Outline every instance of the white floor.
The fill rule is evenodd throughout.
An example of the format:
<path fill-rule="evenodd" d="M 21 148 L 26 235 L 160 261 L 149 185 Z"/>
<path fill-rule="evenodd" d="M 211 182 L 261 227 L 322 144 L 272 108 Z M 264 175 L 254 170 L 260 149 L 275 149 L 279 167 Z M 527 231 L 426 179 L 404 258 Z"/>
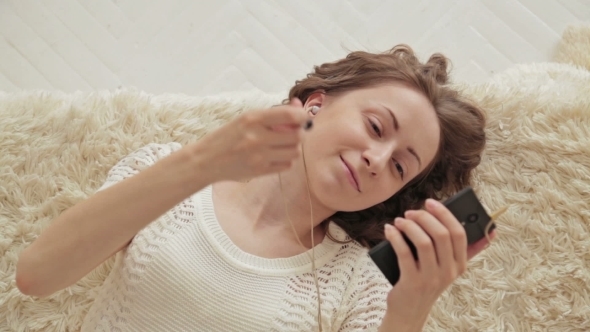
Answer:
<path fill-rule="evenodd" d="M 45 89 L 66 91 L 112 89 L 122 86 L 133 86 L 151 93 L 171 92 L 201 95 L 240 90 L 259 89 L 266 92 L 283 92 L 312 69 L 313 65 L 341 58 L 349 50 L 381 51 L 400 43 L 409 43 L 424 58 L 438 50 L 453 59 L 455 81 L 480 82 L 515 63 L 547 61 L 567 24 L 590 21 L 590 0 L 275 0 L 0 0 L 0 90 Z"/>

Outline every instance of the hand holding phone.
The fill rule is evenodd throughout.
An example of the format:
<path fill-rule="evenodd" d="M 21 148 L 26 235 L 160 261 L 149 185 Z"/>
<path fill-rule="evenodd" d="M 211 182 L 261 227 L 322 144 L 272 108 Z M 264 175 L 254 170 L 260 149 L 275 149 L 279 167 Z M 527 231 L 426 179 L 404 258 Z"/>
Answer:
<path fill-rule="evenodd" d="M 464 228 L 466 233 L 468 245 L 476 243 L 486 236 L 495 229 L 492 217 L 489 216 L 471 187 L 467 187 L 456 194 L 443 203 Z M 397 283 L 400 277 L 400 271 L 396 255 L 390 242 L 386 240 L 377 245 L 369 251 L 369 255 L 389 281 L 393 286 Z M 402 233 L 405 240 L 413 254 L 414 259 L 418 260 L 418 254 L 416 248 L 404 233 Z"/>

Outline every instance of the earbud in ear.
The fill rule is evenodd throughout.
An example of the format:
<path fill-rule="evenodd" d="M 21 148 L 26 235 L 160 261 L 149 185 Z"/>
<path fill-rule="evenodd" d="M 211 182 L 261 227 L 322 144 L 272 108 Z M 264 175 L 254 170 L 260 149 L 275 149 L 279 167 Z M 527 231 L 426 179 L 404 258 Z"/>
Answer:
<path fill-rule="evenodd" d="M 310 110 L 313 115 L 316 115 L 319 111 L 320 107 L 316 106 L 312 106 Z"/>

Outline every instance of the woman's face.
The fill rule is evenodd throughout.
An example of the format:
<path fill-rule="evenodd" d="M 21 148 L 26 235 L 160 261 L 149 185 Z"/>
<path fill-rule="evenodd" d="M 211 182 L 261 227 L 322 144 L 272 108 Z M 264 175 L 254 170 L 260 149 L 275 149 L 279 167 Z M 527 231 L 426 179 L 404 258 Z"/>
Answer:
<path fill-rule="evenodd" d="M 312 195 L 326 207 L 335 211 L 356 211 L 365 209 L 384 201 L 392 196 L 427 167 L 436 155 L 440 136 L 440 127 L 433 107 L 425 96 L 419 92 L 402 84 L 388 84 L 375 87 L 356 90 L 335 96 L 329 96 L 319 93 L 313 94 L 306 102 L 305 107 L 320 106 L 319 110 L 314 117 L 314 128 L 305 135 L 304 149 Z"/>

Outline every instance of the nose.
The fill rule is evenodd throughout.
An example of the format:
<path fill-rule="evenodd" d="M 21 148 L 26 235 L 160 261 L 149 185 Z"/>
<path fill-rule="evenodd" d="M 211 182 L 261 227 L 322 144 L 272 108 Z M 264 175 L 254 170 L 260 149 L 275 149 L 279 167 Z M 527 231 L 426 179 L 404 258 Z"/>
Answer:
<path fill-rule="evenodd" d="M 387 147 L 383 146 L 374 146 L 362 152 L 362 157 L 365 162 L 370 173 L 374 176 L 379 174 L 386 168 L 390 161 L 392 153 L 392 148 Z"/>

